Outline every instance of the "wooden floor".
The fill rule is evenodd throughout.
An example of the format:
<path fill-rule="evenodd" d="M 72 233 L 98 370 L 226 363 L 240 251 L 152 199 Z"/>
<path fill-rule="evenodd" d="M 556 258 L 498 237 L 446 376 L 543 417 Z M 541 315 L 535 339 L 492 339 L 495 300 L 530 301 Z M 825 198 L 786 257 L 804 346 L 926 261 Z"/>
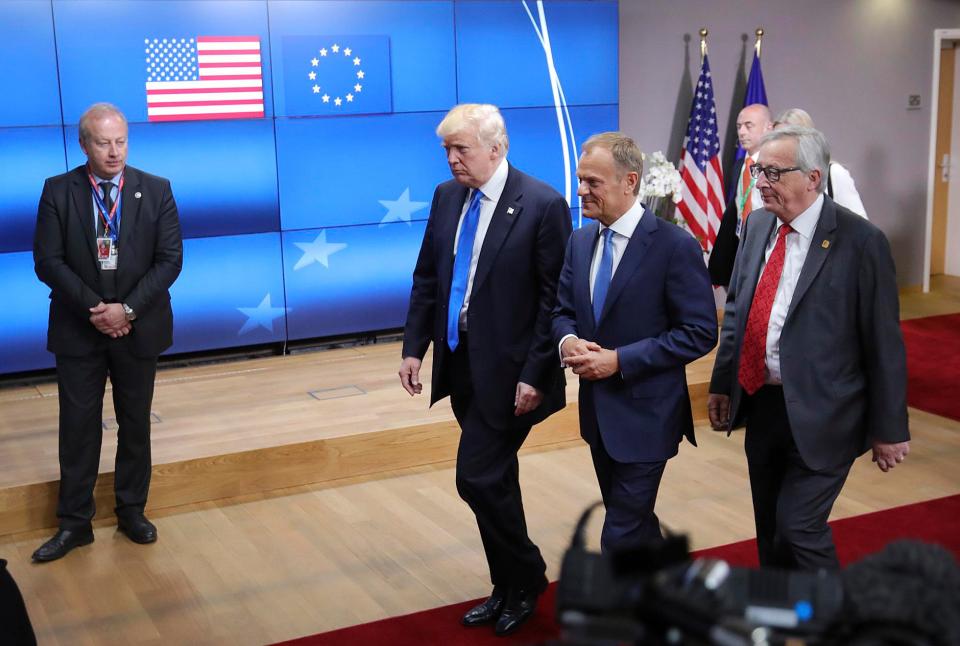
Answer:
<path fill-rule="evenodd" d="M 197 643 L 202 644 L 263 644 L 481 596 L 489 590 L 481 547 L 471 513 L 456 495 L 451 461 L 442 461 L 401 471 L 154 511 L 161 538 L 157 544 L 138 547 L 116 533 L 114 525 L 97 526 L 95 543 L 51 564 L 31 565 L 29 555 L 49 533 L 36 531 L 0 537 L 0 553 L 23 590 L 41 644 Z M 162 421 L 154 426 L 155 454 L 174 461 L 208 449 L 211 456 L 241 446 L 267 446 L 273 433 L 295 444 L 328 433 L 335 435 L 443 424 L 450 419 L 448 406 L 427 412 L 424 398 L 409 399 L 396 384 L 397 348 L 389 345 L 161 372 L 155 408 Z M 700 448 L 683 445 L 680 456 L 669 463 L 656 508 L 667 527 L 689 534 L 695 549 L 751 537 L 753 528 L 741 433 L 728 438 L 700 426 Z M 857 463 L 834 511 L 835 519 L 960 492 L 960 423 L 911 409 L 912 454 L 894 473 L 882 474 L 865 458 Z M 588 451 L 575 439 L 523 450 L 521 474 L 531 536 L 540 545 L 553 580 L 577 515 L 598 496 Z M 50 386 L 0 391 L 0 478 L 25 459 L 55 463 L 55 390 Z M 937 281 L 934 294 L 906 293 L 901 306 L 905 318 L 960 311 L 960 281 Z M 351 386 L 365 393 L 328 399 L 309 397 L 307 390 L 329 391 Z M 17 479 L 50 477 L 50 465 L 37 465 L 33 477 L 24 468 Z M 357 355 L 383 363 L 382 374 L 361 368 Z M 600 522 L 592 523 L 591 539 L 595 545 Z M 108 467 L 114 449 L 104 446 Z M 212 438 L 201 431 L 212 426 Z"/>

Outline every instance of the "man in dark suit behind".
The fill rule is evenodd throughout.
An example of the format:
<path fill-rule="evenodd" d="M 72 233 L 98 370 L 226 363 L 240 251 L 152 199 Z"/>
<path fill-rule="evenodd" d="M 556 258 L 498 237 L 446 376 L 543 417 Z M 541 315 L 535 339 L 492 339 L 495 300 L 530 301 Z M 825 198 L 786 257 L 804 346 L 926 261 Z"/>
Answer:
<path fill-rule="evenodd" d="M 565 244 L 572 227 L 568 204 L 554 189 L 512 167 L 506 160 L 508 141 L 503 118 L 493 105 L 466 104 L 453 107 L 437 128 L 454 179 L 437 186 L 415 271 L 404 335 L 400 381 L 409 395 L 420 394 L 419 369 L 429 345 L 433 342 L 431 405 L 449 394 L 461 431 L 455 476 L 459 493 L 475 513 L 494 589 L 488 600 L 467 612 L 461 622 L 468 626 L 494 623 L 497 635 L 515 631 L 533 612 L 546 583 L 544 560 L 527 532 L 519 485 L 517 452 L 533 426 L 565 405 L 563 373 L 550 338 L 550 318 Z"/>
<path fill-rule="evenodd" d="M 91 523 L 95 512 L 93 490 L 97 478 L 102 436 L 102 409 L 107 375 L 111 380 L 118 430 L 115 482 L 116 512 L 119 529 L 137 544 L 156 541 L 157 530 L 144 516 L 151 471 L 150 413 L 158 355 L 171 345 L 173 320 L 168 289 L 181 272 L 182 242 L 177 210 L 168 181 L 126 165 L 128 128 L 124 115 L 111 104 L 95 104 L 82 115 L 79 125 L 80 144 L 89 161 L 65 174 L 47 179 L 40 199 L 34 243 L 35 270 L 39 278 L 51 288 L 47 349 L 55 354 L 60 407 L 59 450 L 61 477 L 58 504 L 59 532 L 33 553 L 33 561 L 52 561 L 94 540 Z"/>
<path fill-rule="evenodd" d="M 575 232 L 568 242 L 553 319 L 553 335 L 563 361 L 580 377 L 579 406 L 581 434 L 589 444 L 606 511 L 601 540 L 602 550 L 619 550 L 661 540 L 660 526 L 654 508 L 659 485 L 668 459 L 676 454 L 682 437 L 696 444 L 684 365 L 710 352 L 717 340 L 716 308 L 700 245 L 693 236 L 671 223 L 659 219 L 637 200 L 642 166 L 641 152 L 632 139 L 620 133 L 602 133 L 585 141 L 577 172 L 584 215 L 598 221 Z"/>
<path fill-rule="evenodd" d="M 801 569 L 834 568 L 839 566 L 827 518 L 855 459 L 869 448 L 882 472 L 894 468 L 909 452 L 905 352 L 899 325 L 898 294 L 893 261 L 885 235 L 872 224 L 823 195 L 830 150 L 821 132 L 792 125 L 765 135 L 753 170 L 765 207 L 750 216 L 731 279 L 708 405 L 711 423 L 717 431 L 746 425 L 745 449 L 749 471 L 761 565 Z"/>

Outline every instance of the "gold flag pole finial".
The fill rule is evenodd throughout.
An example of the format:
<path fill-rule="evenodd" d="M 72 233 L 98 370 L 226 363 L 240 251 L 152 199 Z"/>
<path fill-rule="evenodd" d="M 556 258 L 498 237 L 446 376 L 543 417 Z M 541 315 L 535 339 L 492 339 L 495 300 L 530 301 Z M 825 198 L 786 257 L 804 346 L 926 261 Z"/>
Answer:
<path fill-rule="evenodd" d="M 707 51 L 707 47 L 706 40 L 708 33 L 708 28 L 701 28 L 699 32 L 700 37 L 701 62 L 706 55 Z"/>
<path fill-rule="evenodd" d="M 755 46 L 756 52 L 759 59 L 761 52 L 762 39 L 764 32 L 763 28 L 761 27 L 755 30 L 756 39 Z"/>

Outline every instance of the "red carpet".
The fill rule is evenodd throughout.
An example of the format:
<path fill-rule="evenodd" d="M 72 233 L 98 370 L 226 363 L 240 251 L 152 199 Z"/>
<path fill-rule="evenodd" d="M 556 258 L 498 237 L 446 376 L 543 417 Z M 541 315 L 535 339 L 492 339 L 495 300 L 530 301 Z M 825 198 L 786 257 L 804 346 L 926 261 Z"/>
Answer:
<path fill-rule="evenodd" d="M 301 638 L 283 643 L 289 646 L 347 646 L 364 645 L 417 646 L 433 644 L 470 646 L 531 644 L 558 636 L 558 628 L 554 620 L 555 584 L 551 584 L 539 604 L 537 612 L 517 634 L 506 638 L 496 638 L 490 628 L 465 629 L 459 625 L 459 617 L 478 600 L 460 603 Z M 910 538 L 946 546 L 960 560 L 960 494 L 938 499 L 844 519 L 831 523 L 841 562 L 846 565 L 879 550 L 895 539 Z M 753 539 L 695 552 L 695 556 L 722 558 L 734 566 L 757 566 L 755 543 Z"/>
<path fill-rule="evenodd" d="M 908 382 L 908 402 L 910 406 L 938 415 L 960 421 L 960 313 L 902 321 L 901 325 L 907 350 Z"/>

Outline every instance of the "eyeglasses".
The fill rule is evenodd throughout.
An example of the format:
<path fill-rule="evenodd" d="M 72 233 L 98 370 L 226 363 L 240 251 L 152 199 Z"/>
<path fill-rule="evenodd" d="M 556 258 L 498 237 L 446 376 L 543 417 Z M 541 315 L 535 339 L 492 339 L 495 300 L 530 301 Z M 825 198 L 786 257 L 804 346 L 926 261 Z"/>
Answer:
<path fill-rule="evenodd" d="M 758 164 L 754 164 L 750 169 L 751 176 L 755 179 L 759 179 L 762 172 L 770 183 L 777 183 L 780 179 L 783 173 L 802 170 L 800 167 L 779 168 L 771 166 L 765 167 Z"/>

